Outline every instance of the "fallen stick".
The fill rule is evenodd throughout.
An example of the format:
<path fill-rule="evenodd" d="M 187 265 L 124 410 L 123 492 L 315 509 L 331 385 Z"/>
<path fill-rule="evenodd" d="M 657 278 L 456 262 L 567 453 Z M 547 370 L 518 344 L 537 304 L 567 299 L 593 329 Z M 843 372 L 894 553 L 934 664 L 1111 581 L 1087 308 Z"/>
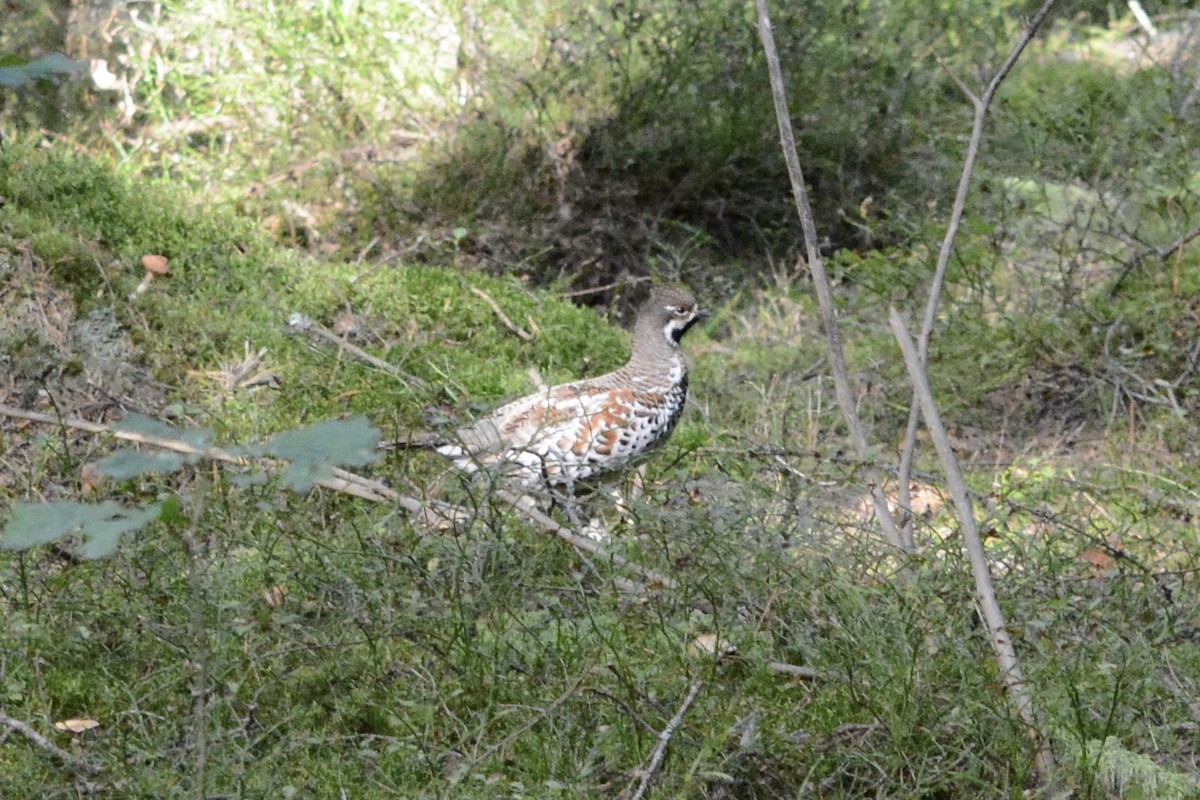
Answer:
<path fill-rule="evenodd" d="M 298 312 L 290 315 L 284 330 L 291 334 L 308 333 L 332 344 L 355 358 L 390 374 L 413 386 L 425 386 L 425 382 L 416 376 L 405 373 L 393 364 L 371 354 L 317 323 L 318 322 Z"/>

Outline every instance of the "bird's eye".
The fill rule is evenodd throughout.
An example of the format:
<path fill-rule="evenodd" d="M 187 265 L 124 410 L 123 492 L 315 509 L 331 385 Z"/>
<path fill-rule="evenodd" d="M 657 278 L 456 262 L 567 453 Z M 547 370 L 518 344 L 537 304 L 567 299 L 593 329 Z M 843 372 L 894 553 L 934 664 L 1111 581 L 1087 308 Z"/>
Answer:
<path fill-rule="evenodd" d="M 676 316 L 685 316 L 689 313 L 689 309 L 684 306 L 678 306 L 674 309 Z"/>

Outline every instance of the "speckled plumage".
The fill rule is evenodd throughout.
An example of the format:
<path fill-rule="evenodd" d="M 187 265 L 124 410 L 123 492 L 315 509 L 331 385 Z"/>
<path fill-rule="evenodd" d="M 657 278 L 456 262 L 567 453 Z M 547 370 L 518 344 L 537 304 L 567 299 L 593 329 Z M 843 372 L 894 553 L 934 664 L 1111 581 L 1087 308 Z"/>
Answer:
<path fill-rule="evenodd" d="M 656 287 L 639 310 L 629 362 L 611 373 L 548 388 L 506 404 L 473 425 L 459 431 L 454 441 L 435 448 L 462 469 L 496 468 L 528 484 L 568 484 L 623 467 L 664 442 L 673 431 L 686 401 L 688 379 L 686 362 L 678 341 L 703 314 L 688 291 L 669 287 Z"/>

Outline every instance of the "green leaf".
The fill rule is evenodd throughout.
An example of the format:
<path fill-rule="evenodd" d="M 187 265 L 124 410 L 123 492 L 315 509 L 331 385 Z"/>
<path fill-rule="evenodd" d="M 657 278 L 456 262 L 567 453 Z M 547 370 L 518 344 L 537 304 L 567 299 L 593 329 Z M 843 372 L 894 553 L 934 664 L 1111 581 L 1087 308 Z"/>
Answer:
<path fill-rule="evenodd" d="M 136 531 L 160 517 L 161 509 L 160 504 L 153 504 L 142 509 L 129 510 L 123 509 L 109 518 L 92 520 L 80 531 L 86 539 L 80 550 L 80 555 L 87 559 L 107 557 L 115 551 L 122 535 Z"/>
<path fill-rule="evenodd" d="M 4 530 L 1 545 L 6 550 L 21 550 L 58 539 L 80 527 L 100 508 L 116 506 L 110 502 L 94 506 L 71 502 L 41 504 L 18 503 L 14 505 L 10 519 Z"/>
<path fill-rule="evenodd" d="M 73 60 L 60 53 L 50 53 L 18 66 L 0 66 L 0 85 L 12 88 L 19 88 L 30 81 L 60 75 L 67 75 L 87 72 L 90 64 L 85 60 Z"/>
<path fill-rule="evenodd" d="M 238 487 L 261 486 L 267 484 L 267 475 L 261 471 L 253 471 L 241 474 L 235 474 L 228 477 L 230 485 Z"/>
<path fill-rule="evenodd" d="M 264 445 L 264 452 L 291 462 L 281 477 L 286 484 L 297 491 L 305 491 L 318 481 L 331 477 L 334 466 L 362 466 L 373 462 L 379 458 L 377 447 L 381 432 L 362 417 L 348 420 L 325 421 L 305 428 L 286 431 L 270 438 Z"/>
<path fill-rule="evenodd" d="M 102 474 L 116 480 L 126 480 L 148 474 L 168 474 L 177 470 L 186 462 L 183 454 L 167 452 L 144 453 L 133 450 L 119 450 L 97 461 L 96 468 Z"/>
<path fill-rule="evenodd" d="M 85 558 L 98 558 L 107 556 L 114 552 L 123 534 L 138 530 L 159 517 L 161 510 L 160 503 L 138 509 L 127 509 L 112 501 L 93 504 L 66 501 L 40 504 L 18 503 L 13 507 L 12 514 L 0 537 L 0 550 L 24 550 L 37 545 L 51 542 L 76 532 L 85 540 L 79 554 Z"/>

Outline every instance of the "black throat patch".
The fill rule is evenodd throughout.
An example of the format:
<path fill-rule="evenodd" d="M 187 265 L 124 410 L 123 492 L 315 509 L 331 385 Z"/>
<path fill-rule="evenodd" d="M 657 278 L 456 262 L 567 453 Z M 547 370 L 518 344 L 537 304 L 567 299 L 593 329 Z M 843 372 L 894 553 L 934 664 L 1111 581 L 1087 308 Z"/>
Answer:
<path fill-rule="evenodd" d="M 679 344 L 682 338 L 700 319 L 699 315 L 696 315 L 683 326 L 678 328 L 671 328 L 669 331 L 670 338 L 677 344 Z"/>

